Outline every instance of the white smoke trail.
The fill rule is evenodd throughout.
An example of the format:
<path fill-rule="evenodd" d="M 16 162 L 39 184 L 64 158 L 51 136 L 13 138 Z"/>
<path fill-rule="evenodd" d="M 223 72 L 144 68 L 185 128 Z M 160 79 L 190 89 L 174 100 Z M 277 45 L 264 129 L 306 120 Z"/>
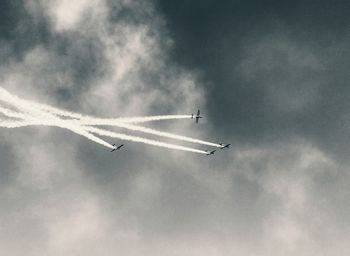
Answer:
<path fill-rule="evenodd" d="M 109 123 L 112 125 L 123 127 L 127 129 L 140 131 L 160 136 L 183 140 L 187 141 L 215 146 L 220 146 L 216 144 L 169 133 L 162 132 L 148 128 L 120 123 L 121 119 L 128 122 L 140 122 L 154 120 L 161 120 L 177 118 L 190 118 L 190 115 L 184 116 L 157 116 L 149 117 L 127 118 L 105 119 L 86 117 L 79 114 L 64 111 L 41 104 L 34 103 L 29 101 L 23 100 L 12 94 L 0 87 L 0 100 L 12 105 L 22 112 L 21 114 L 8 109 L 0 108 L 0 112 L 10 117 L 21 118 L 27 121 L 29 120 L 26 125 L 37 125 L 55 126 L 68 129 L 89 139 L 105 146 L 109 148 L 113 148 L 113 146 L 90 133 L 91 132 L 104 136 L 109 136 L 115 138 L 148 144 L 156 146 L 188 151 L 197 153 L 206 154 L 205 151 L 163 142 L 143 138 L 119 133 L 116 133 L 105 130 L 87 126 L 82 127 L 81 124 L 91 124 L 96 125 Z M 11 127 L 18 127 L 23 126 L 26 124 L 22 123 L 12 124 L 4 121 L 3 126 Z M 71 118 L 79 118 L 82 120 L 64 120 L 55 115 L 61 115 L 63 114 Z"/>
<path fill-rule="evenodd" d="M 117 133 L 93 127 L 86 127 L 85 129 L 88 131 L 98 135 L 121 139 L 121 140 L 125 140 L 134 142 L 138 142 L 142 143 L 156 146 L 161 147 L 186 151 L 202 154 L 207 154 L 207 152 L 202 150 L 194 149 L 195 148 L 186 147 L 168 143 L 161 142 L 154 140 L 147 139 L 140 137 L 127 135 L 125 134 Z"/>
<path fill-rule="evenodd" d="M 113 146 L 98 138 L 86 131 L 90 131 L 99 135 L 112 137 L 135 142 L 139 142 L 151 145 L 162 147 L 193 152 L 198 153 L 206 154 L 206 152 L 204 151 L 191 148 L 168 143 L 165 143 L 157 141 L 129 135 L 117 133 L 112 132 L 101 129 L 86 126 L 86 127 L 78 129 L 76 128 L 77 126 L 68 124 L 72 121 L 66 120 L 61 120 L 49 118 L 50 121 L 46 121 L 38 120 L 34 117 L 26 115 L 16 113 L 7 109 L 1 109 L 0 107 L 0 111 L 3 110 L 3 112 L 12 117 L 20 117 L 31 121 L 13 123 L 7 122 L 0 124 L 2 127 L 11 128 L 27 126 L 32 125 L 36 125 L 55 126 L 68 129 L 79 134 L 88 138 L 93 141 L 106 146 L 112 149 Z M 44 116 L 49 117 L 48 114 Z"/>
<path fill-rule="evenodd" d="M 0 127 L 3 128 L 19 128 L 29 126 L 42 125 L 46 125 L 41 122 L 29 121 L 0 121 Z"/>
<path fill-rule="evenodd" d="M 83 120 L 81 121 L 77 121 L 78 124 L 83 125 L 89 124 L 94 125 L 108 125 L 120 127 L 135 131 L 138 131 L 150 134 L 157 135 L 162 137 L 166 137 L 179 140 L 186 141 L 194 143 L 202 144 L 216 147 L 220 147 L 221 145 L 201 140 L 191 138 L 184 136 L 174 134 L 165 132 L 163 132 L 148 128 L 139 126 L 122 123 L 118 122 L 120 121 L 113 120 L 113 122 L 104 120 L 98 121 L 100 120 L 92 120 L 87 122 Z M 12 112 L 11 115 L 12 117 L 25 118 L 24 114 L 20 114 Z M 9 112 L 9 111 L 0 108 L 0 112 L 5 112 L 8 116 Z"/>
<path fill-rule="evenodd" d="M 80 119 L 85 124 L 90 125 L 88 124 L 103 125 L 112 125 L 118 122 L 119 123 L 140 123 L 154 121 L 170 120 L 183 119 L 189 119 L 193 116 L 189 115 L 159 115 L 155 116 L 138 117 L 128 118 L 99 118 L 87 117 Z"/>
<path fill-rule="evenodd" d="M 23 104 L 31 105 L 33 110 L 36 109 L 40 110 L 41 109 L 59 113 L 59 115 L 66 116 L 71 116 L 74 118 L 84 118 L 84 116 L 80 114 L 67 111 L 65 111 L 43 104 L 21 99 L 15 95 L 12 94 L 6 90 L 4 88 L 0 87 L 0 101 L 1 99 L 3 100 L 12 105 L 12 104 L 20 102 Z"/>
<path fill-rule="evenodd" d="M 166 143 L 135 136 L 132 136 L 120 133 L 117 133 L 110 131 L 93 127 L 86 126 L 84 129 L 85 130 L 92 133 L 113 138 L 117 138 L 123 140 L 142 143 L 155 146 L 186 151 L 203 154 L 207 154 L 208 152 L 188 147 L 186 147 L 174 144 Z M 16 128 L 28 126 L 42 125 L 51 126 L 57 126 L 56 124 L 41 122 L 43 121 L 17 121 L 13 122 L 0 122 L 0 127 L 11 128 Z"/>
<path fill-rule="evenodd" d="M 82 121 L 87 125 L 91 124 L 98 125 L 112 125 L 118 122 L 129 123 L 139 123 L 155 121 L 169 120 L 184 119 L 189 119 L 193 116 L 189 115 L 161 115 L 141 117 L 123 118 L 125 117 L 115 118 L 99 118 L 91 116 L 83 115 L 73 112 L 65 111 L 42 104 L 37 104 L 38 108 L 57 115 L 60 116 L 67 117 L 75 119 L 78 119 Z"/>
<path fill-rule="evenodd" d="M 38 109 L 61 116 L 77 119 L 83 120 L 89 124 L 89 122 L 106 123 L 124 122 L 125 123 L 135 123 L 166 120 L 184 119 L 188 119 L 192 117 L 191 115 L 162 115 L 142 117 L 124 118 L 97 118 L 80 114 L 78 113 L 68 111 L 59 109 L 48 105 L 21 99 L 18 97 L 12 94 L 0 86 L 0 100 L 2 99 L 9 103 L 9 104 L 20 101 L 25 104 L 30 105 L 34 109 Z"/>
<path fill-rule="evenodd" d="M 107 125 L 105 124 L 107 123 L 102 124 L 105 126 L 114 126 L 124 128 L 135 131 L 143 132 L 144 133 L 156 135 L 161 137 L 165 137 L 182 141 L 185 141 L 200 144 L 216 147 L 221 147 L 221 145 L 219 144 L 206 141 L 192 138 L 185 136 L 175 134 L 166 132 L 159 131 L 154 129 L 144 127 L 125 123 L 116 122 L 112 122 Z M 93 126 L 101 125 L 101 123 L 95 122 L 86 122 L 83 120 L 77 122 L 82 125 L 90 124 L 88 125 Z"/>
<path fill-rule="evenodd" d="M 12 111 L 7 109 L 1 108 L 2 113 L 6 115 L 11 117 L 15 117 L 29 120 L 38 121 L 43 125 L 48 126 L 54 126 L 67 129 L 72 131 L 91 140 L 108 148 L 113 149 L 113 146 L 107 142 L 97 137 L 83 129 L 78 125 L 72 124 L 64 120 L 55 117 L 51 114 L 46 113 L 46 114 L 41 111 L 36 109 L 34 105 L 30 102 L 20 99 L 16 96 L 11 94 L 4 90 L 0 86 L 0 99 L 10 104 L 15 106 L 15 107 L 28 113 L 29 114 L 23 114 Z M 45 120 L 38 119 L 40 117 Z"/>
<path fill-rule="evenodd" d="M 178 140 L 186 141 L 215 147 L 221 147 L 221 145 L 219 144 L 197 139 L 175 134 L 160 131 L 140 126 L 133 125 L 128 123 L 139 123 L 153 121 L 169 120 L 180 119 L 188 119 L 193 117 L 190 115 L 162 115 L 145 117 L 123 118 L 96 118 L 88 116 L 84 116 L 80 114 L 61 110 L 45 105 L 39 104 L 35 104 L 40 108 L 50 113 L 71 118 L 78 119 L 81 125 L 100 126 L 115 126 L 125 128 L 130 130 L 142 132 L 155 135 L 162 137 L 166 137 Z"/>
<path fill-rule="evenodd" d="M 220 147 L 221 145 L 214 143 L 188 137 L 165 132 L 159 131 L 152 129 L 144 127 L 134 125 L 126 124 L 127 123 L 134 123 L 163 120 L 176 119 L 191 118 L 191 115 L 170 115 L 156 116 L 144 117 L 124 118 L 106 119 L 84 116 L 80 114 L 67 111 L 64 111 L 42 104 L 33 103 L 33 102 L 24 101 L 25 103 L 33 105 L 32 106 L 34 110 L 34 106 L 38 108 L 46 111 L 51 114 L 63 115 L 67 117 L 80 119 L 79 123 L 83 125 L 94 125 L 92 126 L 101 125 L 114 126 L 121 127 L 135 131 L 138 131 L 159 136 L 164 137 L 201 144 L 216 147 Z"/>
<path fill-rule="evenodd" d="M 161 116 L 140 117 L 130 118 L 125 118 L 105 119 L 89 117 L 85 117 L 81 118 L 78 122 L 82 125 L 99 126 L 115 126 L 125 128 L 130 130 L 142 132 L 155 135 L 162 137 L 166 137 L 178 140 L 201 144 L 216 147 L 221 147 L 221 145 L 219 144 L 197 139 L 175 134 L 160 131 L 140 126 L 133 125 L 128 123 L 136 123 L 154 121 L 174 119 L 182 119 L 186 118 L 187 119 L 193 117 L 190 115 L 170 115 L 166 116 Z M 78 115 L 70 115 L 69 113 L 65 113 L 65 117 L 78 118 Z M 53 111 L 53 109 L 49 109 L 51 113 L 59 114 L 59 111 Z"/>
<path fill-rule="evenodd" d="M 97 118 L 86 116 L 76 113 L 65 111 L 60 110 L 46 105 L 40 104 L 35 104 L 40 108 L 50 113 L 62 116 L 79 119 L 79 124 L 84 125 L 99 126 L 97 125 L 106 126 L 115 126 L 124 128 L 135 131 L 138 131 L 163 137 L 166 137 L 178 140 L 186 141 L 215 147 L 221 147 L 221 145 L 219 144 L 197 139 L 195 139 L 188 137 L 160 131 L 140 126 L 126 124 L 129 123 L 139 123 L 144 122 L 165 120 L 178 119 L 187 119 L 193 117 L 190 115 L 171 115 L 153 116 L 145 117 L 123 118 Z"/>
<path fill-rule="evenodd" d="M 124 128 L 135 131 L 138 131 L 163 137 L 166 137 L 178 140 L 184 141 L 216 147 L 221 147 L 221 145 L 219 144 L 197 139 L 175 134 L 160 131 L 145 127 L 128 124 L 126 123 L 138 123 L 143 122 L 164 120 L 175 119 L 191 118 L 191 115 L 170 115 L 168 116 L 156 116 L 144 117 L 126 118 L 104 119 L 99 118 L 87 117 L 82 118 L 77 122 L 82 125 L 99 126 L 99 125 L 104 126 L 115 126 Z M 69 115 L 68 113 L 64 113 L 68 116 L 74 118 L 78 115 Z M 51 113 L 59 114 L 58 110 Z"/>
<path fill-rule="evenodd" d="M 28 116 L 17 112 L 11 111 L 11 110 L 6 108 L 0 107 L 0 113 L 8 117 L 13 118 L 24 119 Z"/>
<path fill-rule="evenodd" d="M 154 121 L 170 120 L 183 119 L 188 119 L 192 118 L 192 115 L 161 115 L 141 117 L 123 118 L 124 117 L 118 118 L 98 118 L 69 111 L 63 110 L 44 104 L 32 102 L 25 100 L 21 100 L 31 104 L 32 106 L 37 108 L 60 116 L 83 120 L 88 124 L 91 122 L 98 123 L 113 123 L 117 122 L 132 123 L 138 123 Z"/>
<path fill-rule="evenodd" d="M 110 149 L 114 149 L 114 146 L 107 142 L 86 131 L 86 130 L 81 128 L 74 125 L 70 125 L 66 123 L 65 122 L 61 123 L 58 121 L 17 121 L 13 122 L 5 121 L 1 121 L 0 123 L 0 127 L 5 128 L 18 128 L 28 126 L 46 126 L 57 127 L 70 130 L 71 131 L 77 134 L 87 138 L 92 141 L 102 145 Z"/>

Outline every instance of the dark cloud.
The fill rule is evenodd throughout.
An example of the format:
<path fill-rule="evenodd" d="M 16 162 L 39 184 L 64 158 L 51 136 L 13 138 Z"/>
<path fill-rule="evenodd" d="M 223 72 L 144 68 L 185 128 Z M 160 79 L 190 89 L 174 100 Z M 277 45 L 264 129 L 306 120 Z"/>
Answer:
<path fill-rule="evenodd" d="M 0 13 L 1 17 L 0 30 L 0 46 L 4 49 L 1 49 L 2 64 L 7 63 L 8 60 L 13 59 L 21 59 L 25 53 L 36 45 L 44 43 L 50 38 L 50 32 L 46 18 L 43 13 L 36 13 L 35 17 L 31 16 L 27 11 L 25 1 L 19 0 L 15 0 L 13 1 L 2 1 L 0 5 Z"/>
<path fill-rule="evenodd" d="M 325 1 L 219 1 L 158 1 L 158 8 L 162 11 L 171 35 L 174 39 L 173 60 L 189 68 L 201 71 L 203 79 L 202 85 L 208 91 L 208 111 L 212 120 L 217 124 L 216 128 L 237 139 L 254 143 L 274 140 L 297 135 L 308 139 L 337 154 L 349 151 L 343 143 L 348 134 L 348 123 L 346 115 L 348 107 L 348 98 L 350 92 L 347 88 L 349 55 L 347 44 L 349 40 L 349 17 L 346 12 L 349 8 L 348 1 L 339 1 L 332 3 Z"/>

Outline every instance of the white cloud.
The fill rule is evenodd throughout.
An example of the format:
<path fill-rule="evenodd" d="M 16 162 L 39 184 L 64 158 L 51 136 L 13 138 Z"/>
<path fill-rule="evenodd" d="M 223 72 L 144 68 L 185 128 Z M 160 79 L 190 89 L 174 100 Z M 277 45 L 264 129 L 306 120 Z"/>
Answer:
<path fill-rule="evenodd" d="M 83 22 L 84 16 L 88 13 L 94 12 L 98 9 L 104 8 L 105 1 L 101 0 L 77 0 L 73 1 L 67 0 L 51 0 L 49 1 L 42 1 L 42 4 L 46 5 L 48 9 L 48 12 L 55 29 L 58 31 L 76 30 L 79 26 L 79 23 Z"/>

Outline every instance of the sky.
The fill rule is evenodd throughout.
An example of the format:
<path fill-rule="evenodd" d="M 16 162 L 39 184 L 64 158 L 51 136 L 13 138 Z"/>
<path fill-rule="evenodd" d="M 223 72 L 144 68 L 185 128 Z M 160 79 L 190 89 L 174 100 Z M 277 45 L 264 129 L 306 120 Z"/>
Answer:
<path fill-rule="evenodd" d="M 6 255 L 82 255 L 86 256 L 119 254 L 128 256 L 145 255 L 167 256 L 182 255 L 265 255 L 349 255 L 350 224 L 348 156 L 350 88 L 347 84 L 349 76 L 349 1 L 241 1 L 95 0 L 8 0 L 0 2 L 0 75 L 1 87 L 20 97 L 71 111 L 102 117 L 127 117 L 151 115 L 190 114 L 200 108 L 204 117 L 198 125 L 191 120 L 166 121 L 146 124 L 150 127 L 220 143 L 232 143 L 230 150 L 221 150 L 211 157 L 128 142 L 117 154 L 110 154 L 105 148 L 67 130 L 53 127 L 0 128 L 0 251 Z M 105 138 L 111 143 L 123 143 L 122 141 Z"/>

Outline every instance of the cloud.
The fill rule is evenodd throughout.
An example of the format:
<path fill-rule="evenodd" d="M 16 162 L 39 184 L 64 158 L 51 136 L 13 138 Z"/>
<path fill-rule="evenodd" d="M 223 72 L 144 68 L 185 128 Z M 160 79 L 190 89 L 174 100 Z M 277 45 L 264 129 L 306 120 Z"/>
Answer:
<path fill-rule="evenodd" d="M 261 88 L 262 93 L 261 97 L 266 98 L 266 105 L 271 105 L 271 109 L 277 109 L 280 115 L 298 112 L 301 113 L 313 108 L 320 99 L 320 90 L 322 77 L 321 73 L 324 68 L 317 56 L 313 53 L 311 48 L 302 45 L 298 45 L 298 42 L 294 42 L 282 35 L 268 34 L 258 42 L 253 43 L 253 45 L 245 45 L 246 52 L 243 56 L 238 72 L 242 74 L 242 79 L 248 84 L 253 84 Z"/>
<path fill-rule="evenodd" d="M 345 45 L 349 42 L 346 25 L 348 19 L 343 10 L 348 7 L 348 3 L 340 3 L 330 8 L 327 2 L 310 3 L 306 1 L 277 3 L 261 4 L 257 2 L 251 3 L 228 2 L 224 4 L 217 4 L 211 1 L 203 3 L 196 1 L 189 3 L 183 1 L 179 4 L 164 1 L 157 4 L 167 19 L 167 27 L 175 41 L 173 60 L 190 69 L 201 70 L 202 85 L 209 97 L 207 103 L 210 117 L 221 132 L 245 142 L 266 143 L 287 139 L 296 135 L 312 141 L 343 161 L 348 152 L 348 147 L 343 144 L 347 131 L 347 123 L 343 115 L 347 110 L 347 88 L 344 84 L 348 77 L 347 72 L 349 55 Z"/>
<path fill-rule="evenodd" d="M 182 3 L 170 2 L 172 13 L 165 13 L 155 2 L 134 1 L 31 1 L 12 10 L 18 27 L 16 35 L 2 33 L 0 54 L 5 57 L 0 66 L 1 86 L 22 97 L 73 111 L 108 117 L 190 113 L 201 107 L 206 117 L 201 125 L 182 122 L 158 123 L 161 129 L 199 138 L 230 139 L 233 145 L 232 150 L 223 150 L 211 158 L 128 143 L 125 150 L 112 155 L 100 147 L 65 130 L 37 127 L 0 132 L 0 172 L 1 178 L 0 217 L 0 251 L 10 255 L 108 255 L 115 253 L 126 255 L 316 255 L 347 255 L 349 250 L 348 184 L 347 163 L 340 155 L 347 155 L 346 131 L 337 119 L 346 120 L 347 85 L 347 44 L 339 31 L 332 34 L 328 28 L 342 27 L 340 22 L 326 19 L 328 25 L 319 26 L 298 11 L 304 19 L 288 16 L 294 4 L 285 3 L 285 7 L 267 5 L 257 8 L 233 2 L 227 5 L 204 2 L 202 8 L 191 2 L 179 13 Z M 315 33 L 294 35 L 294 31 L 307 31 L 307 26 L 311 24 Z M 272 15 L 259 15 L 258 10 L 270 10 Z M 316 8 L 316 18 L 322 8 Z"/>
<path fill-rule="evenodd" d="M 58 0 L 51 0 L 47 1 L 37 0 L 31 0 L 25 3 L 25 4 L 29 12 L 34 15 L 34 19 L 41 14 L 48 18 L 48 21 L 52 29 L 56 32 L 62 33 L 76 30 L 80 28 L 84 18 L 88 16 L 93 19 L 93 16 L 106 14 L 107 10 L 106 11 L 105 6 L 106 1 L 92 1 L 80 0 L 76 1 Z"/>
<path fill-rule="evenodd" d="M 201 97 L 201 91 L 195 88 L 195 76 L 171 64 L 167 65 L 167 49 L 162 47 L 161 26 L 155 21 L 151 25 L 130 17 L 115 23 L 111 21 L 108 13 L 99 12 L 87 1 L 74 2 L 54 1 L 47 2 L 31 1 L 25 5 L 33 20 L 44 18 L 50 33 L 46 41 L 38 41 L 29 48 L 23 49 L 22 58 L 17 58 L 11 53 L 7 62 L 2 64 L 0 72 L 3 87 L 20 96 L 29 99 L 83 112 L 108 116 L 124 116 L 153 113 L 180 113 L 197 105 Z M 22 255 L 24 247 L 31 246 L 26 253 L 31 256 L 44 251 L 51 255 L 67 254 L 74 255 L 77 251 L 86 254 L 101 252 L 109 253 L 116 250 L 114 239 L 121 240 L 120 245 L 130 249 L 130 238 L 140 240 L 129 227 L 131 220 L 126 222 L 114 212 L 110 212 L 102 197 L 103 190 L 109 191 L 109 196 L 120 190 L 100 182 L 105 176 L 109 180 L 119 172 L 126 172 L 133 161 L 133 154 L 158 155 L 163 151 L 148 151 L 144 148 L 139 149 L 130 145 L 130 152 L 116 164 L 116 156 L 112 157 L 103 150 L 96 151 L 96 146 L 78 139 L 67 131 L 43 128 L 17 129 L 11 133 L 5 132 L 7 145 L 2 148 L 2 156 L 6 157 L 1 163 L 1 175 L 8 178 L 4 187 L 1 216 L 3 220 L 1 224 L 8 236 L 3 238 L 0 245 L 1 251 L 14 255 Z M 103 163 L 99 168 L 86 159 L 89 154 L 95 155 L 97 162 Z M 144 173 L 142 162 L 135 161 L 133 169 L 137 172 Z M 121 191 L 116 207 L 124 208 L 123 191 Z M 132 187 L 133 180 L 125 177 L 119 183 Z M 78 249 L 77 244 L 89 242 L 84 248 Z M 141 190 L 149 190 L 141 181 Z M 119 218 L 120 226 L 112 222 Z M 101 1 L 98 8 L 107 3 Z M 164 153 L 171 156 L 173 152 L 169 151 Z M 101 175 L 95 176 L 98 168 Z M 115 172 L 115 166 L 122 169 Z M 140 204 L 141 210 L 146 205 Z"/>

